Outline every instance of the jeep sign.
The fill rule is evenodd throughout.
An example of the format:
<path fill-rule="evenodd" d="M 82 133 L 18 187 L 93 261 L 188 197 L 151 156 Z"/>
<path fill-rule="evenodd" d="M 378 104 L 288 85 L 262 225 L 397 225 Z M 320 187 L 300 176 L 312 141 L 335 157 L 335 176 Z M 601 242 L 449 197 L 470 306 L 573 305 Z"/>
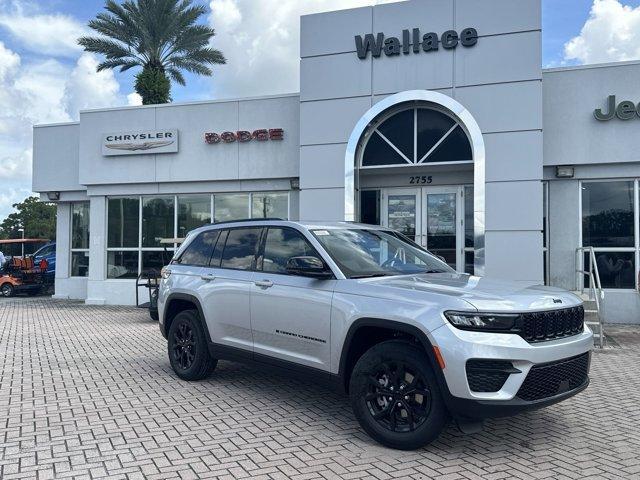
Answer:
<path fill-rule="evenodd" d="M 606 112 L 601 109 L 596 109 L 594 112 L 595 119 L 603 122 L 611 120 L 615 117 L 621 120 L 630 120 L 637 117 L 640 117 L 640 104 L 636 104 L 631 101 L 623 101 L 617 104 L 615 95 L 610 95 L 607 100 L 607 105 Z"/>
<path fill-rule="evenodd" d="M 411 31 L 405 29 L 402 33 L 402 41 L 397 37 L 385 37 L 384 33 L 378 33 L 375 37 L 373 34 L 355 35 L 355 41 L 357 56 L 361 59 L 366 59 L 370 50 L 374 58 L 380 57 L 382 52 L 387 56 L 393 56 L 403 54 L 438 51 L 440 47 L 450 50 L 454 49 L 460 44 L 465 47 L 472 47 L 478 43 L 478 31 L 473 28 L 466 28 L 459 33 L 454 30 L 448 30 L 440 36 L 434 32 L 430 32 L 421 36 L 420 29 L 415 28 Z"/>

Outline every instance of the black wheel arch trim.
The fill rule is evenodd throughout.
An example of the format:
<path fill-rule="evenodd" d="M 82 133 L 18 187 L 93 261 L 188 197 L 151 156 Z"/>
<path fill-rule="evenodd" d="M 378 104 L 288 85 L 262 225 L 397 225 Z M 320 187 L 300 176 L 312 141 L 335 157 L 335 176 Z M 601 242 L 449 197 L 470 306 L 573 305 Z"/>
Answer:
<path fill-rule="evenodd" d="M 368 327 L 383 328 L 396 331 L 410 335 L 417 339 L 423 347 L 438 381 L 438 384 L 445 398 L 450 395 L 445 378 L 434 352 L 433 345 L 426 334 L 416 326 L 401 322 L 380 318 L 368 318 L 361 318 L 352 323 L 345 337 L 342 348 L 339 364 L 339 377 L 344 381 L 346 391 L 349 380 L 347 370 L 347 363 L 349 350 L 354 337 L 358 330 Z"/>
<path fill-rule="evenodd" d="M 202 306 L 198 298 L 192 295 L 184 293 L 176 292 L 169 295 L 165 301 L 163 313 L 163 322 L 160 326 L 161 332 L 165 339 L 168 337 L 168 332 L 166 314 L 170 305 L 171 305 L 172 301 L 179 300 L 187 301 L 193 304 L 196 308 L 198 312 L 198 317 L 206 336 L 207 343 L 211 343 L 211 339 L 204 314 Z"/>

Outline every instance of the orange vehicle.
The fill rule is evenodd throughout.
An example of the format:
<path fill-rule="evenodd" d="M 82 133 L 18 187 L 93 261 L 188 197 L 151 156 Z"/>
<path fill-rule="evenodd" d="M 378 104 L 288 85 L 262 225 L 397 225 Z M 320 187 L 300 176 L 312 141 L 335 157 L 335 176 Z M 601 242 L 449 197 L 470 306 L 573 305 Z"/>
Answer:
<path fill-rule="evenodd" d="M 47 268 L 46 264 L 42 270 L 43 265 L 35 265 L 32 256 L 25 255 L 24 257 L 19 256 L 5 257 L 5 263 L 0 266 L 0 296 L 9 297 L 19 293 L 25 293 L 29 295 L 36 295 L 43 289 L 44 281 L 44 274 Z M 40 244 L 47 243 L 49 239 L 10 239 L 8 240 L 0 240 L 0 250 L 4 249 L 6 245 L 16 245 L 23 246 L 29 244 Z"/>

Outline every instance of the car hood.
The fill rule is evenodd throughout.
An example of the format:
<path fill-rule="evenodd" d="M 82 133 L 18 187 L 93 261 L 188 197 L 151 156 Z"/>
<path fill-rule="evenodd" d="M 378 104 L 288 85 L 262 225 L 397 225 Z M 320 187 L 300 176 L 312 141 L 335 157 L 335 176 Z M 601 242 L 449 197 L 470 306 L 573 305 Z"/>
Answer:
<path fill-rule="evenodd" d="M 520 283 L 495 279 L 488 277 L 480 277 L 454 273 L 408 275 L 357 280 L 360 289 L 373 296 L 409 297 L 416 301 L 434 295 L 451 297 L 457 301 L 451 303 L 458 305 L 466 303 L 480 311 L 502 312 L 511 311 L 521 312 L 564 308 L 579 305 L 583 302 L 576 295 L 561 289 L 539 285 L 533 286 Z"/>

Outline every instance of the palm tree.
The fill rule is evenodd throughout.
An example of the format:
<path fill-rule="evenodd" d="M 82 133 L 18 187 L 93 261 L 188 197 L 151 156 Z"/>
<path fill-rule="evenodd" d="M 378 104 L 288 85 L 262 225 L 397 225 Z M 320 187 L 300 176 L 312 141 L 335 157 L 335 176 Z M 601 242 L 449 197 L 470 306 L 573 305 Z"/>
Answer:
<path fill-rule="evenodd" d="M 119 68 L 122 73 L 134 67 L 142 67 L 142 71 L 136 75 L 135 90 L 142 98 L 144 105 L 170 102 L 171 79 L 181 85 L 186 85 L 182 71 L 208 76 L 213 74 L 211 66 L 226 63 L 223 53 L 208 45 L 215 33 L 213 28 L 195 22 L 207 12 L 204 5 L 192 5 L 192 0 L 127 0 L 120 4 L 113 0 L 107 0 L 105 6 L 106 12 L 100 13 L 87 25 L 101 35 L 96 37 L 82 37 L 77 41 L 86 51 L 103 55 L 106 59 L 98 65 L 97 71 Z"/>

